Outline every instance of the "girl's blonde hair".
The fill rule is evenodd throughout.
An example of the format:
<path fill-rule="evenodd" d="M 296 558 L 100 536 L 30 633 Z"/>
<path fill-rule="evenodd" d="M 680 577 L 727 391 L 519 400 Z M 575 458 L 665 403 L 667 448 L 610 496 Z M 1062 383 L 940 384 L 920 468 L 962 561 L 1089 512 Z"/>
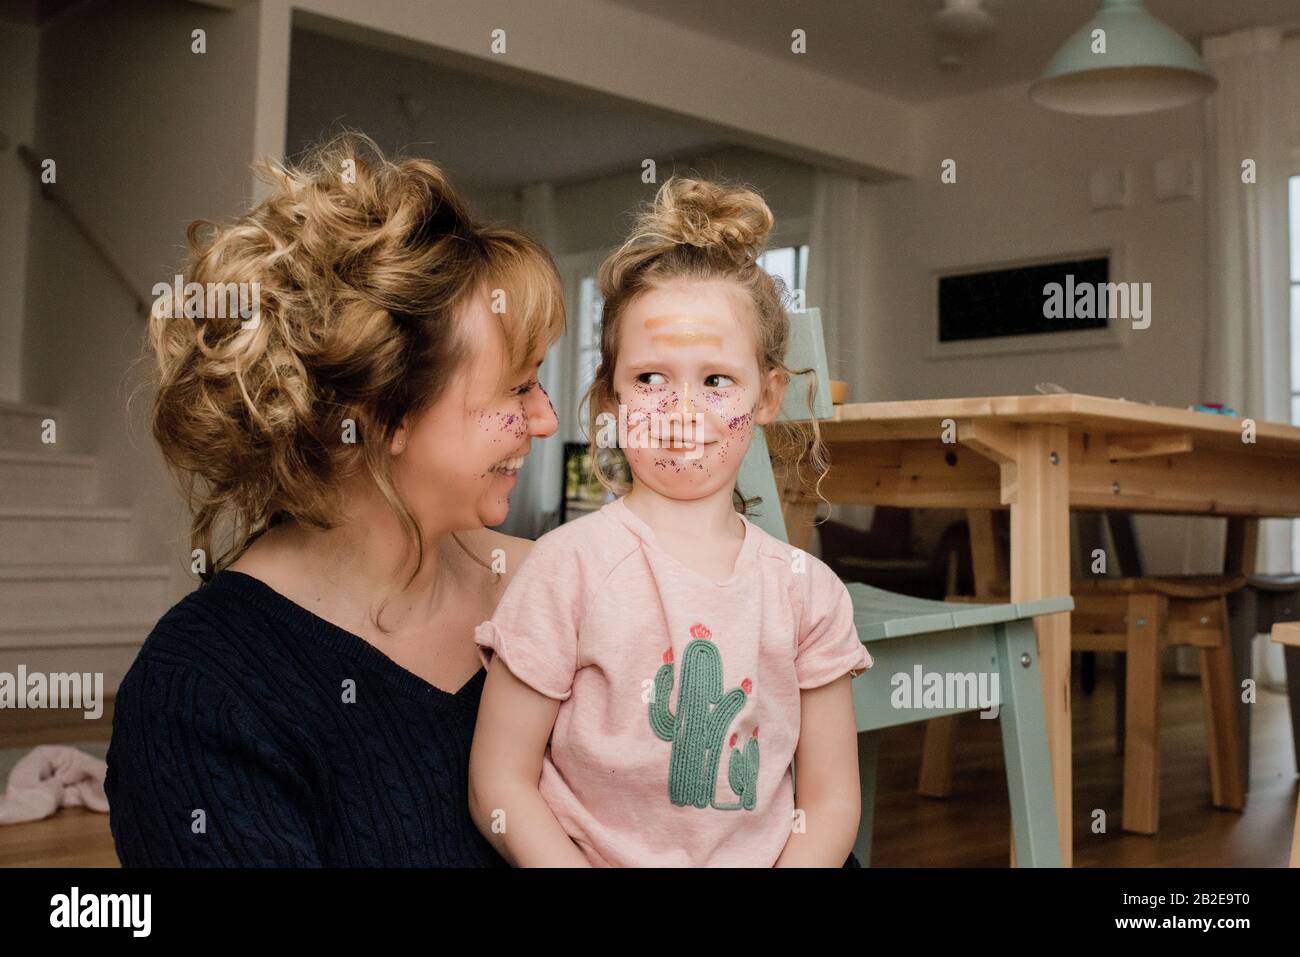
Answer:
<path fill-rule="evenodd" d="M 674 176 L 661 185 L 653 202 L 638 213 L 630 237 L 600 265 L 598 280 L 603 300 L 600 359 L 594 378 L 584 397 L 593 471 L 603 486 L 620 495 L 630 488 L 621 452 L 597 448 L 598 416 L 616 405 L 614 379 L 622 317 L 629 304 L 646 291 L 672 279 L 730 280 L 738 285 L 753 306 L 760 376 L 779 369 L 788 384 L 791 375 L 809 374 L 808 404 L 811 418 L 773 452 L 788 463 L 798 481 L 800 466 L 806 458 L 817 472 L 817 487 L 827 470 L 826 453 L 812 409 L 817 386 L 815 369 L 790 369 L 784 362 L 789 338 L 788 293 L 782 282 L 756 265 L 774 224 L 772 212 L 758 193 L 741 186 Z M 737 509 L 747 514 L 760 499 L 747 498 L 736 489 Z"/>
<path fill-rule="evenodd" d="M 157 386 L 152 412 L 152 434 L 181 483 L 192 513 L 191 546 L 207 555 L 204 580 L 235 560 L 266 530 L 289 519 L 320 530 L 339 523 L 343 480 L 361 472 L 369 475 L 399 517 L 409 539 L 405 568 L 414 556 L 413 580 L 423 562 L 425 543 L 412 513 L 393 484 L 389 451 L 392 437 L 405 417 L 419 413 L 438 399 L 471 347 L 456 317 L 468 300 L 492 290 L 508 353 L 502 380 L 522 369 L 528 357 L 563 333 L 564 309 L 560 282 L 551 258 L 542 247 L 516 230 L 477 225 L 440 168 L 423 158 L 388 160 L 370 138 L 349 132 L 319 147 L 295 165 L 260 163 L 256 170 L 272 191 L 252 209 L 225 225 L 198 220 L 187 229 L 190 254 L 184 279 L 202 284 L 257 283 L 260 291 L 258 321 L 243 329 L 239 319 L 192 318 L 155 309 L 148 328 Z M 213 545 L 218 525 L 229 530 L 223 545 Z M 346 440 L 351 419 L 356 441 Z"/>

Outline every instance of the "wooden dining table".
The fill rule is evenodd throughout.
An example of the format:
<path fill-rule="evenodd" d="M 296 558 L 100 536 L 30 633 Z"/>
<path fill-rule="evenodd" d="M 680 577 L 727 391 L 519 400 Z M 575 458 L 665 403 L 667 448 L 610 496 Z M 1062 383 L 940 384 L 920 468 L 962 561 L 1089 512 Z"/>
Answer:
<path fill-rule="evenodd" d="M 816 490 L 788 469 L 782 475 L 782 500 L 791 544 L 807 549 L 812 541 L 814 511 L 821 502 L 924 508 L 963 508 L 975 514 L 1010 508 L 1010 584 L 1012 601 L 1024 602 L 1070 594 L 1070 510 L 1076 509 L 1227 517 L 1228 531 L 1225 570 L 1252 573 L 1260 517 L 1300 517 L 1300 427 L 1084 394 L 1052 394 L 859 403 L 835 406 L 833 418 L 819 423 L 831 466 Z M 1072 865 L 1071 636 L 1068 612 L 1037 619 L 1037 640 L 1063 865 Z M 972 547 L 978 549 L 989 537 L 972 528 Z"/>

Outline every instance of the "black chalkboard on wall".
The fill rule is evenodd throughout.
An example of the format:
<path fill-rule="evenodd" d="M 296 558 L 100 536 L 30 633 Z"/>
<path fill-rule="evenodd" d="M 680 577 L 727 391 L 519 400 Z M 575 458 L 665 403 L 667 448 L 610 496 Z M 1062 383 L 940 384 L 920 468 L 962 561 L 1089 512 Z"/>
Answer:
<path fill-rule="evenodd" d="M 1109 319 L 1103 315 L 1045 315 L 1046 287 L 1053 283 L 1078 287 L 1085 282 L 1099 286 L 1109 281 L 1110 255 L 1058 261 L 938 277 L 938 338 L 940 343 L 1107 328 Z"/>

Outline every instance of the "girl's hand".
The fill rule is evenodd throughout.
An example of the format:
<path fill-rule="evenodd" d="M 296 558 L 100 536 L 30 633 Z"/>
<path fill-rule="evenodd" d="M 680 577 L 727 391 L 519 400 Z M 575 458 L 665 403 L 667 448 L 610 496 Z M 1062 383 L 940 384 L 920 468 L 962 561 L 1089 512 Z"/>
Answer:
<path fill-rule="evenodd" d="M 543 695 L 514 676 L 499 657 L 492 658 L 482 695 L 472 747 L 469 771 L 469 811 L 482 834 L 513 867 L 590 867 L 588 860 L 563 829 L 538 790 L 544 754 L 561 702 Z"/>

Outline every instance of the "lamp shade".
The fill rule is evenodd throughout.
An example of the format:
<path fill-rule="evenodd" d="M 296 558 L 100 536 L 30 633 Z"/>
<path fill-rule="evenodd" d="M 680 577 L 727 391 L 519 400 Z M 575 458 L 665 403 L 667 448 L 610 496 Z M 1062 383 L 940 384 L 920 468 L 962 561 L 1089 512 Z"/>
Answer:
<path fill-rule="evenodd" d="M 1094 18 L 1067 39 L 1029 90 L 1030 97 L 1044 107 L 1068 113 L 1105 116 L 1141 114 L 1180 106 L 1212 94 L 1218 83 L 1196 51 L 1181 35 L 1149 14 L 1140 0 L 1105 0 Z"/>

